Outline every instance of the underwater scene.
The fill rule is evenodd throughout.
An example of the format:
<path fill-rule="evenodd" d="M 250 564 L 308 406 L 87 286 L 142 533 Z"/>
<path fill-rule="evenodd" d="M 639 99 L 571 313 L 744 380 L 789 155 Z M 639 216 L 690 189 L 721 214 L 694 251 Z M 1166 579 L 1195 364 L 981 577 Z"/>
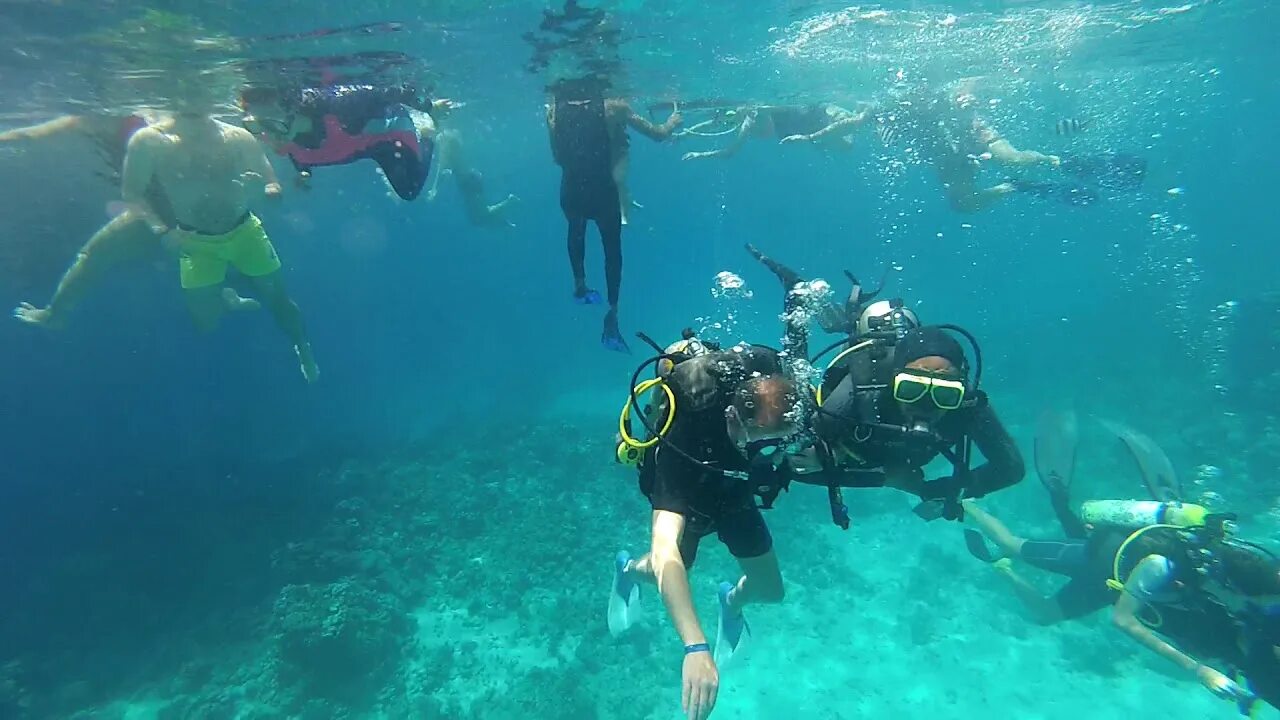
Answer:
<path fill-rule="evenodd" d="M 1280 6 L 1258 0 L 907 0 L 860 5 L 822 0 L 436 0 L 155 2 L 10 0 L 0 4 L 0 305 L 0 675 L 0 720 L 727 719 L 987 718 L 1017 720 L 1280 717 L 1280 217 L 1274 208 L 1280 140 Z"/>

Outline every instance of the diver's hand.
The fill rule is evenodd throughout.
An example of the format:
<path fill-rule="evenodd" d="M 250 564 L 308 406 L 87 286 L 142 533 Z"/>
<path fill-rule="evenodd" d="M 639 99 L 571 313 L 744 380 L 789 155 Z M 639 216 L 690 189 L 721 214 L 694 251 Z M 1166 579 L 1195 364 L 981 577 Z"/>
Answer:
<path fill-rule="evenodd" d="M 311 175 L 310 171 L 300 171 L 295 178 L 295 185 L 300 189 L 307 191 L 311 190 Z"/>
<path fill-rule="evenodd" d="M 711 713 L 717 700 L 719 681 L 718 672 L 709 650 L 685 654 L 682 671 L 682 707 L 688 720 L 705 720 Z"/>
<path fill-rule="evenodd" d="M 780 140 L 780 144 L 790 144 L 802 142 L 811 142 L 813 138 L 811 135 L 803 134 L 796 134 L 785 137 Z"/>
<path fill-rule="evenodd" d="M 1246 699 L 1251 695 L 1248 691 L 1222 673 L 1211 667 L 1202 664 L 1197 667 L 1196 672 L 1197 677 L 1203 686 L 1215 695 L 1222 699 L 1236 701 Z"/>
<path fill-rule="evenodd" d="M 1060 166 L 1062 162 L 1060 156 L 1054 155 L 1048 155 L 1047 160 L 1050 165 L 1051 166 L 1056 168 Z"/>

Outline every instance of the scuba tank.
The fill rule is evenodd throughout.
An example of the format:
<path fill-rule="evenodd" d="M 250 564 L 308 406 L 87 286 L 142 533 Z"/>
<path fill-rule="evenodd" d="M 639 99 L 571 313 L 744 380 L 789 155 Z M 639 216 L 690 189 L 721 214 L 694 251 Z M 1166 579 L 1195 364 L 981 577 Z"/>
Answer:
<path fill-rule="evenodd" d="M 1169 525 L 1181 527 L 1196 527 L 1205 525 L 1208 512 L 1206 508 L 1196 504 L 1172 502 L 1125 500 L 1097 500 L 1084 503 L 1081 510 L 1081 519 L 1085 524 L 1119 527 L 1141 527 L 1153 525 Z"/>

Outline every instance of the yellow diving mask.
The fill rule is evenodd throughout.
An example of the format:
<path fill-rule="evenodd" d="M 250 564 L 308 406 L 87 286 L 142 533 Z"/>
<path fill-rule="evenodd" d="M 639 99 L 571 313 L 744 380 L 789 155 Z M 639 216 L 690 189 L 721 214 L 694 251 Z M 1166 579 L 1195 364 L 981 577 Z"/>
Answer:
<path fill-rule="evenodd" d="M 965 399 L 966 389 L 964 382 L 952 378 L 915 370 L 904 370 L 895 375 L 893 382 L 893 396 L 896 401 L 909 404 L 919 402 L 928 396 L 937 408 L 944 410 L 955 410 L 961 407 Z"/>

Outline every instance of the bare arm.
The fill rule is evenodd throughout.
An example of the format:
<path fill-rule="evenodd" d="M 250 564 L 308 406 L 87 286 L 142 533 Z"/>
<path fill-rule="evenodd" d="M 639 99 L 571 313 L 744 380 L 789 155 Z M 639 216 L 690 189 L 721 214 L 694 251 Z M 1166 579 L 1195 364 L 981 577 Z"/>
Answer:
<path fill-rule="evenodd" d="M 677 632 L 685 646 L 707 642 L 706 636 L 698 620 L 693 604 L 687 573 L 679 548 L 679 541 L 685 529 L 685 518 L 677 513 L 655 509 L 653 516 L 650 562 L 660 593 Z"/>
<path fill-rule="evenodd" d="M 257 176 L 263 184 L 263 192 L 269 197 L 277 197 L 282 193 L 282 188 L 274 169 L 261 146 L 249 132 L 241 128 L 232 128 L 229 132 L 235 133 L 236 143 L 242 155 L 242 159 L 245 175 L 249 177 Z"/>
<path fill-rule="evenodd" d="M 672 114 L 663 125 L 656 125 L 634 111 L 628 103 L 618 101 L 612 110 L 619 114 L 625 121 L 626 125 L 652 140 L 662 142 L 670 138 L 672 134 L 681 122 L 681 117 L 678 111 L 673 110 Z"/>
<path fill-rule="evenodd" d="M 0 133 L 0 142 L 9 142 L 27 140 L 41 139 L 83 128 L 85 120 L 81 116 L 65 115 L 46 122 L 30 126 L 14 129 Z"/>
<path fill-rule="evenodd" d="M 554 104 L 549 103 L 546 107 L 546 122 L 549 142 L 553 156 L 553 160 L 559 165 L 562 164 L 558 154 L 555 132 L 555 111 Z"/>
<path fill-rule="evenodd" d="M 1200 663 L 1163 640 L 1139 621 L 1137 616 L 1144 604 L 1130 592 L 1123 592 L 1113 608 L 1112 619 L 1113 625 L 1147 649 L 1177 665 L 1189 673 L 1194 673 L 1200 667 Z"/>
<path fill-rule="evenodd" d="M 134 134 L 128 144 L 124 162 L 122 182 L 122 198 L 132 211 L 137 213 L 146 220 L 159 235 L 169 230 L 158 214 L 150 205 L 147 199 L 147 191 L 155 176 L 156 153 L 160 144 L 164 142 L 164 136 L 155 128 L 143 128 Z"/>

